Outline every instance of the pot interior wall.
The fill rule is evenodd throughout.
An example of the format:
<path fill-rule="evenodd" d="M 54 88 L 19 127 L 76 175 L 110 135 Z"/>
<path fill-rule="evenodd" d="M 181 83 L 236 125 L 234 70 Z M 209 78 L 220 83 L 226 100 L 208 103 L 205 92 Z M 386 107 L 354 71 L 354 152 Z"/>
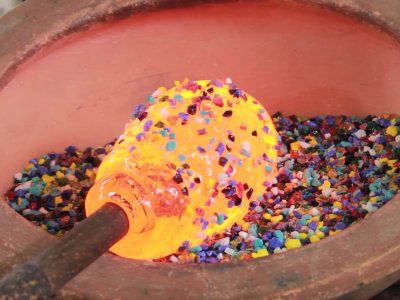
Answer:
<path fill-rule="evenodd" d="M 0 193 L 4 193 L 11 183 L 11 176 L 31 158 L 49 151 L 57 151 L 71 144 L 79 146 L 101 145 L 119 134 L 135 105 L 144 100 L 151 91 L 161 85 L 172 86 L 174 80 L 224 78 L 229 76 L 242 88 L 263 102 L 271 113 L 278 111 L 298 115 L 394 113 L 400 113 L 400 50 L 397 40 L 374 27 L 328 10 L 304 5 L 271 1 L 254 1 L 237 3 L 211 4 L 140 14 L 120 21 L 96 26 L 86 31 L 73 34 L 42 50 L 21 67 L 13 79 L 0 93 L 0 116 L 1 156 Z"/>

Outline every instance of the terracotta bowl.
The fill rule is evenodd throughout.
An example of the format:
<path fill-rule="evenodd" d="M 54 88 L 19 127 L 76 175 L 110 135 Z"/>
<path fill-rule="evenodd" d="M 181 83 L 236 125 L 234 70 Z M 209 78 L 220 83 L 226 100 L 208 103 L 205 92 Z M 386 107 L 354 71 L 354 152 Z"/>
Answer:
<path fill-rule="evenodd" d="M 160 85 L 172 85 L 174 80 L 232 77 L 239 86 L 264 102 L 269 111 L 303 115 L 400 113 L 400 48 L 397 40 L 400 35 L 400 2 L 396 0 L 320 0 L 296 2 L 286 1 L 239 1 L 96 0 L 80 1 L 29 0 L 0 19 L 0 195 L 10 187 L 12 175 L 20 170 L 30 158 L 74 144 L 78 146 L 101 145 L 119 134 L 135 104 L 143 100 L 147 94 Z M 175 299 L 196 298 L 302 298 L 371 297 L 400 278 L 400 200 L 398 196 L 377 212 L 338 235 L 309 246 L 283 254 L 255 260 L 211 265 L 179 265 L 127 260 L 106 254 L 68 284 L 59 294 L 63 298 Z M 0 273 L 7 272 L 15 264 L 40 251 L 56 239 L 31 224 L 0 201 Z"/>

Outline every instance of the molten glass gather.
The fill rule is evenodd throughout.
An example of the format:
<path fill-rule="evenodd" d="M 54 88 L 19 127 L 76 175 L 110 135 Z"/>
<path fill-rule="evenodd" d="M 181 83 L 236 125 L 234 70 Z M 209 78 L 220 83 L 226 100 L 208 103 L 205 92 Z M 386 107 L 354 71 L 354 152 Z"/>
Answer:
<path fill-rule="evenodd" d="M 124 209 L 130 221 L 128 234 L 109 250 L 123 257 L 139 259 L 155 259 L 174 253 L 186 240 L 192 246 L 199 244 L 207 237 L 212 238 L 213 233 L 220 233 L 235 223 L 241 223 L 248 210 L 249 202 L 262 195 L 275 176 L 277 154 L 276 147 L 278 136 L 269 115 L 259 102 L 232 84 L 214 80 L 190 81 L 186 80 L 167 91 L 164 87 L 157 90 L 148 98 L 148 105 L 139 105 L 134 113 L 135 119 L 127 124 L 124 134 L 120 137 L 111 153 L 107 155 L 99 168 L 95 184 L 91 189 L 86 200 L 86 214 L 90 215 L 107 202 L 116 203 Z"/>

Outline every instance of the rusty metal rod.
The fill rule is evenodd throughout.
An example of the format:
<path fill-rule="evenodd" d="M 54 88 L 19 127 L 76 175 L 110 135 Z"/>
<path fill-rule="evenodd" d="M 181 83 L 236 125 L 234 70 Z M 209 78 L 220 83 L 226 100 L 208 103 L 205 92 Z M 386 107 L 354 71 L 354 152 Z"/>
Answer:
<path fill-rule="evenodd" d="M 127 233 L 129 226 L 129 222 L 125 213 L 119 206 L 111 203 L 106 203 L 90 217 L 80 223 L 73 229 L 51 247 L 32 259 L 18 266 L 3 278 L 0 282 L 0 299 L 29 299 L 33 298 L 42 299 L 47 299 L 53 296 L 64 285 L 104 253 Z"/>

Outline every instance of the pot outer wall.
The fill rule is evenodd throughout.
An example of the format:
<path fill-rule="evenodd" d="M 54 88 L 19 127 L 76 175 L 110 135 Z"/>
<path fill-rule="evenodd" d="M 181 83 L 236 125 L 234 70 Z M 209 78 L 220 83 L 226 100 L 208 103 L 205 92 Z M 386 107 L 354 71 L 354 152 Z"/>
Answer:
<path fill-rule="evenodd" d="M 102 257 L 68 284 L 60 293 L 61 298 L 135 298 L 143 297 L 159 299 L 174 298 L 242 298 L 246 297 L 261 298 L 369 298 L 399 279 L 400 239 L 400 200 L 398 195 L 391 202 L 367 219 L 351 227 L 341 234 L 322 241 L 316 244 L 280 255 L 253 261 L 214 265 L 189 265 L 181 266 L 148 262 L 129 261 L 110 255 Z M 13 78 L 22 63 L 45 46 L 76 31 L 84 31 L 96 23 L 122 18 L 137 13 L 205 2 L 222 2 L 218 1 L 136 1 L 118 0 L 62 1 L 37 0 L 26 2 L 0 19 L 0 88 L 4 88 Z M 0 273 L 6 273 L 14 265 L 34 255 L 55 239 L 41 230 L 34 227 L 16 214 L 4 202 L 0 202 L 0 263 Z M 316 0 L 307 2 L 327 7 L 374 23 L 398 39 L 400 35 L 400 1 L 362 0 Z M 393 102 L 394 112 L 400 113 L 399 103 Z M 1 191 L 5 190 L 10 182 L 1 182 Z M 341 258 L 333 261 L 332 256 Z M 4 148 L 7 141 L 2 141 Z M 13 173 L 7 173 L 8 178 Z"/>

